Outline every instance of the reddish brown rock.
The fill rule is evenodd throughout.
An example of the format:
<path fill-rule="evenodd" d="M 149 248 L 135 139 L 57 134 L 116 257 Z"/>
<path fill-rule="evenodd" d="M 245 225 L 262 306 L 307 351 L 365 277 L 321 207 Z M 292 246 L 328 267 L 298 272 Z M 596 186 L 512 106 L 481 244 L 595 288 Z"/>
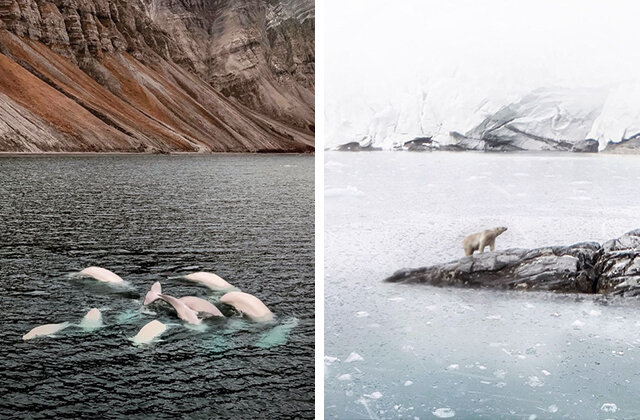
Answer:
<path fill-rule="evenodd" d="M 186 2 L 184 6 L 194 18 L 174 14 L 170 7 L 159 3 L 144 4 L 138 0 L 0 0 L 0 103 L 0 151 L 144 151 L 148 152 L 197 151 L 313 151 L 313 28 L 312 5 L 296 15 L 288 9 L 278 15 L 270 2 Z M 176 28 L 164 24 L 172 15 Z M 215 78 L 224 71 L 224 79 Z"/>

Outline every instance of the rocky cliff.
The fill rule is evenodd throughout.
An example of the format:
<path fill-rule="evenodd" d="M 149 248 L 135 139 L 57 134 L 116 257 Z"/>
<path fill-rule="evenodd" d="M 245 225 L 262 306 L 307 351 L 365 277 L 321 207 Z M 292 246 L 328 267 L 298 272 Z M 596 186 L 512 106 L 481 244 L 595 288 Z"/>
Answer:
<path fill-rule="evenodd" d="M 215 1 L 67 0 L 0 0 L 0 151 L 134 151 L 161 152 L 184 151 L 308 151 L 313 149 L 313 4 L 303 1 Z"/>

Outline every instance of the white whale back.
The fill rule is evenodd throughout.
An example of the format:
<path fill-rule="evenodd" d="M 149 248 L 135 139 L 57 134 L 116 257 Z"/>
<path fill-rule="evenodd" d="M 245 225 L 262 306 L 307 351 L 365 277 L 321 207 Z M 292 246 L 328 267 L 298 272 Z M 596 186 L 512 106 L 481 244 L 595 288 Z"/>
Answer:
<path fill-rule="evenodd" d="M 198 297 L 192 296 L 186 296 L 178 299 L 185 304 L 192 310 L 199 313 L 204 313 L 213 316 L 225 317 L 220 310 L 210 302 L 204 299 Z"/>
<path fill-rule="evenodd" d="M 141 328 L 137 335 L 133 337 L 132 341 L 136 344 L 145 344 L 150 342 L 156 337 L 163 333 L 167 329 L 166 325 L 161 322 L 157 320 L 153 320 Z"/>
<path fill-rule="evenodd" d="M 22 337 L 24 341 L 25 340 L 29 340 L 38 337 L 44 336 L 48 336 L 60 331 L 69 326 L 71 324 L 68 322 L 63 323 L 55 324 L 47 324 L 40 326 L 34 328 Z"/>
<path fill-rule="evenodd" d="M 201 320 L 197 317 L 197 313 L 191 309 L 184 303 L 178 299 L 172 296 L 161 294 L 160 298 L 171 305 L 176 311 L 179 318 L 191 324 L 200 324 Z"/>
<path fill-rule="evenodd" d="M 215 291 L 232 289 L 235 286 L 233 286 L 225 280 L 219 276 L 213 273 L 205 272 L 197 272 L 185 276 L 185 278 L 199 283 L 206 286 Z"/>
<path fill-rule="evenodd" d="M 100 311 L 96 308 L 92 308 L 83 318 L 80 323 L 80 327 L 90 330 L 100 328 L 102 325 L 102 315 Z"/>
<path fill-rule="evenodd" d="M 268 321 L 272 320 L 274 316 L 273 314 L 260 299 L 250 294 L 237 291 L 226 293 L 221 297 L 220 302 L 234 306 L 239 311 L 250 317 L 252 319 L 256 321 Z"/>
<path fill-rule="evenodd" d="M 106 269 L 99 267 L 93 266 L 83 269 L 79 274 L 91 277 L 97 280 L 104 282 L 113 283 L 119 283 L 124 282 L 122 278 L 116 274 Z"/>

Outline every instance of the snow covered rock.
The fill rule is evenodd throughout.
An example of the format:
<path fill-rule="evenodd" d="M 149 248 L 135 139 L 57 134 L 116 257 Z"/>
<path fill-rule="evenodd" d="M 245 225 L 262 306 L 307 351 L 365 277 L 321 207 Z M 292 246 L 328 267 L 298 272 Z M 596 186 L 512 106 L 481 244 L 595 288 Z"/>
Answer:
<path fill-rule="evenodd" d="M 594 122 L 600 114 L 606 98 L 607 89 L 588 89 L 542 88 L 533 91 L 518 101 L 503 107 L 498 111 L 484 119 L 479 125 L 463 134 L 452 132 L 452 137 L 455 142 L 466 149 L 490 151 L 547 150 L 573 151 L 592 150 L 592 142 L 584 143 Z"/>

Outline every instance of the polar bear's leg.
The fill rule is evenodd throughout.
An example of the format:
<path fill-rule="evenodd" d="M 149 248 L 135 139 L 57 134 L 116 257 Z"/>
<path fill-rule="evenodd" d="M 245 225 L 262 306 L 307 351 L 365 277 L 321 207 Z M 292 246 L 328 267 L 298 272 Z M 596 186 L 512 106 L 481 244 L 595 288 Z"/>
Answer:
<path fill-rule="evenodd" d="M 495 240 L 492 240 L 489 244 L 491 252 L 494 252 L 495 248 Z"/>
<path fill-rule="evenodd" d="M 465 254 L 466 256 L 470 256 L 472 255 L 474 250 L 472 246 L 468 245 L 465 245 L 464 250 L 465 248 Z"/>
<path fill-rule="evenodd" d="M 482 253 L 484 252 L 484 247 L 485 249 L 486 245 L 483 239 L 481 239 L 479 243 L 479 252 Z"/>

